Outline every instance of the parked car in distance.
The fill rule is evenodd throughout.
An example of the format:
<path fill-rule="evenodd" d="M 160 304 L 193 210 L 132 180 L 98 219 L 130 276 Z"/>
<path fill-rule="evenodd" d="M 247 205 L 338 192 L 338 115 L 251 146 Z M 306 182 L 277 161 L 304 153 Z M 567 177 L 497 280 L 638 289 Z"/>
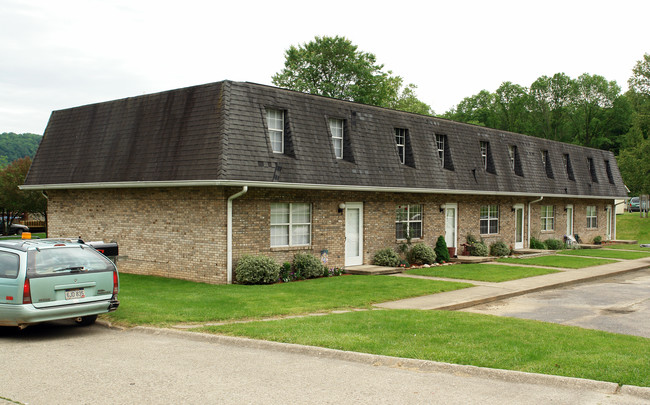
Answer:
<path fill-rule="evenodd" d="M 119 278 L 115 264 L 92 246 L 93 242 L 87 244 L 80 240 L 52 239 L 0 240 L 0 326 L 17 326 L 23 328 L 31 324 L 62 319 L 73 319 L 82 326 L 93 324 L 99 314 L 116 310 L 118 306 Z M 103 248 L 110 244 L 101 243 Z"/>
<path fill-rule="evenodd" d="M 640 198 L 638 197 L 632 197 L 629 202 L 628 205 L 628 212 L 639 212 L 640 210 Z"/>
<path fill-rule="evenodd" d="M 10 226 L 9 230 L 8 235 L 22 235 L 23 232 L 29 232 L 29 228 L 25 225 L 12 223 Z M 0 235 L 4 234 L 5 226 L 4 220 L 0 217 Z"/>

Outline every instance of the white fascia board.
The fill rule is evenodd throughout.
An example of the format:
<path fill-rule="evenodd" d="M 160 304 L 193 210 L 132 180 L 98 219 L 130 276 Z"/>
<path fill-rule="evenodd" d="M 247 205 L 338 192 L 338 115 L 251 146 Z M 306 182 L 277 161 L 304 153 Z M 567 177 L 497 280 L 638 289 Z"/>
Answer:
<path fill-rule="evenodd" d="M 92 189 L 137 188 L 194 187 L 220 186 L 237 187 L 245 186 L 259 188 L 301 189 L 308 190 L 343 191 L 382 192 L 401 193 L 438 194 L 508 196 L 558 198 L 601 199 L 608 199 L 627 198 L 627 196 L 601 196 L 518 192 L 489 191 L 423 188 L 391 187 L 382 187 L 351 185 L 314 184 L 246 181 L 235 180 L 192 180 L 188 181 L 157 181 L 74 183 L 35 185 L 25 185 L 18 187 L 23 190 Z"/>

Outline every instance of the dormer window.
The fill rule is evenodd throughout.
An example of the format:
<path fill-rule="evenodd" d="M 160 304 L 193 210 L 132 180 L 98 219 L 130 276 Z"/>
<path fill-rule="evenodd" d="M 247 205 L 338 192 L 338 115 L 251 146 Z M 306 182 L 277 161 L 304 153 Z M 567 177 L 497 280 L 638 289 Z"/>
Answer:
<path fill-rule="evenodd" d="M 280 110 L 272 109 L 267 109 L 267 123 L 269 134 L 271 146 L 273 153 L 284 153 L 284 111 Z"/>
<path fill-rule="evenodd" d="M 395 128 L 395 141 L 399 158 L 401 164 L 405 164 L 406 160 L 406 144 L 407 130 L 403 128 Z"/>
<path fill-rule="evenodd" d="M 548 150 L 542 150 L 541 153 L 542 163 L 544 168 L 546 172 L 547 177 L 552 179 L 554 177 L 551 164 L 549 157 L 549 153 Z"/>
<path fill-rule="evenodd" d="M 444 161 L 445 144 L 445 136 L 438 134 L 435 135 L 436 139 L 437 152 L 442 165 L 440 166 L 444 167 L 445 165 Z"/>
<path fill-rule="evenodd" d="M 605 160 L 606 174 L 607 172 L 608 179 L 610 184 L 615 184 L 611 168 L 610 163 L 608 160 Z"/>
<path fill-rule="evenodd" d="M 598 183 L 598 179 L 596 174 L 593 158 L 587 158 L 587 163 L 592 182 L 597 183 Z"/>
<path fill-rule="evenodd" d="M 344 120 L 338 119 L 329 119 L 329 123 L 335 155 L 337 159 L 343 159 L 344 145 Z"/>
<path fill-rule="evenodd" d="M 575 178 L 573 172 L 570 158 L 569 154 L 564 154 L 563 157 L 564 166 L 565 166 L 568 179 L 575 182 Z"/>
<path fill-rule="evenodd" d="M 515 170 L 515 162 L 516 146 L 514 145 L 510 145 L 508 146 L 508 150 L 509 156 L 510 166 L 513 171 Z"/>
<path fill-rule="evenodd" d="M 484 170 L 487 170 L 488 164 L 488 153 L 489 143 L 485 141 L 480 141 L 480 150 L 482 162 L 482 166 Z"/>

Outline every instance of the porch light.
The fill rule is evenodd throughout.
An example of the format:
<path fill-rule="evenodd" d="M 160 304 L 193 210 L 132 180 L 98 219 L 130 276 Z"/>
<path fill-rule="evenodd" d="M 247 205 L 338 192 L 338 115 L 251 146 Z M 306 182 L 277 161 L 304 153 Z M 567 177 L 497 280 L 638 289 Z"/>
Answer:
<path fill-rule="evenodd" d="M 515 206 L 512 206 L 511 208 L 511 212 L 515 212 L 516 210 Z"/>
<path fill-rule="evenodd" d="M 341 214 L 346 207 L 345 203 L 340 203 L 338 207 L 338 213 Z"/>
<path fill-rule="evenodd" d="M 439 212 L 442 213 L 446 207 L 445 204 L 441 204 L 439 207 Z"/>

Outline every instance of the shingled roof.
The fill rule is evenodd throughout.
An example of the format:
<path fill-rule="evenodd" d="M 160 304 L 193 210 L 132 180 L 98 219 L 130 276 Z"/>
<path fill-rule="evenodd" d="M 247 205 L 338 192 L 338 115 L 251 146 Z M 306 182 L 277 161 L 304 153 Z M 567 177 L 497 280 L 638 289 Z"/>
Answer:
<path fill-rule="evenodd" d="M 610 152 L 435 118 L 249 83 L 225 81 L 62 110 L 53 112 L 25 184 L 30 189 L 212 185 L 244 185 L 280 187 L 426 192 L 505 194 L 588 197 L 624 197 L 626 192 L 614 155 Z M 266 124 L 266 108 L 282 110 L 285 114 L 285 154 L 273 153 Z M 334 153 L 328 121 L 329 117 L 345 121 L 344 159 L 337 159 Z M 407 129 L 406 160 L 402 165 L 398 156 L 395 141 L 395 128 Z M 446 135 L 448 168 L 441 167 L 435 139 L 435 134 Z M 480 143 L 489 142 L 488 169 L 483 168 Z M 517 147 L 516 171 L 511 168 L 509 146 Z M 569 157 L 573 181 L 566 169 L 565 154 Z M 541 151 L 547 151 L 547 166 L 542 163 Z"/>

